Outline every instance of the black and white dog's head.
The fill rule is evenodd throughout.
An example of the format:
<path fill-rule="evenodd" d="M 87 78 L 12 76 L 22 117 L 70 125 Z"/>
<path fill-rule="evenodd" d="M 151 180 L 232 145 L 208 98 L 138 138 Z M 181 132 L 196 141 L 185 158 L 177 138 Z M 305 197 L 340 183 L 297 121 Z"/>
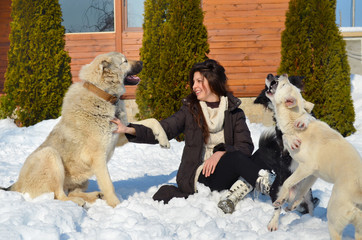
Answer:
<path fill-rule="evenodd" d="M 274 110 L 273 105 L 270 100 L 266 95 L 267 94 L 274 94 L 275 91 L 278 85 L 278 81 L 279 77 L 278 75 L 274 76 L 273 74 L 268 74 L 265 80 L 265 87 L 254 101 L 255 104 L 262 104 L 265 108 L 270 110 L 272 111 Z M 303 89 L 303 78 L 305 77 L 297 76 L 289 76 L 288 78 L 290 82 L 291 83 L 302 91 Z"/>

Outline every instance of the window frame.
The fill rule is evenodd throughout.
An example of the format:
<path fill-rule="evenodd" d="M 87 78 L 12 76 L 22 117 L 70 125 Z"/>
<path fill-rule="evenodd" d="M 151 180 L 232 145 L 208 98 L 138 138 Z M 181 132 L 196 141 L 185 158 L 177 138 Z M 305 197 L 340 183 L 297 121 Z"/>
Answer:
<path fill-rule="evenodd" d="M 351 28 L 349 29 L 358 28 L 362 28 L 362 24 L 361 26 L 356 26 L 355 22 L 358 17 L 356 13 L 356 0 L 349 0 L 351 5 L 351 9 L 347 9 L 351 11 L 350 12 L 347 16 L 347 18 L 342 18 L 340 10 L 338 13 L 338 9 L 337 7 L 339 2 L 339 6 L 343 1 L 344 0 L 337 0 L 336 3 L 336 9 L 335 13 L 336 19 L 336 23 L 339 28 Z M 350 23 L 348 25 L 350 24 L 350 26 L 347 26 L 343 27 L 342 24 L 342 20 L 347 20 L 345 19 L 349 19 Z"/>
<path fill-rule="evenodd" d="M 128 27 L 128 19 L 127 21 L 128 14 L 127 9 L 128 11 L 127 4 L 127 0 L 121 0 L 122 2 L 122 24 L 123 31 L 128 32 L 141 32 L 143 31 L 143 27 Z"/>

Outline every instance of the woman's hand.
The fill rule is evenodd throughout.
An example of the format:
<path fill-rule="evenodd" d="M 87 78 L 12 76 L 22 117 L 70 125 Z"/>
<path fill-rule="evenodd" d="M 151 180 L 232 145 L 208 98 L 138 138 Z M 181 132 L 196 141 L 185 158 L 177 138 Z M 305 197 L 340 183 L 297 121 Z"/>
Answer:
<path fill-rule="evenodd" d="M 114 133 L 126 133 L 126 131 L 127 127 L 119 120 L 121 119 L 115 118 L 112 120 L 111 121 L 111 122 L 117 125 L 117 130 L 114 131 Z"/>
<path fill-rule="evenodd" d="M 205 161 L 202 173 L 205 177 L 209 177 L 210 175 L 214 173 L 216 167 L 220 159 L 225 153 L 225 151 L 218 151 L 214 153 L 209 159 L 205 160 Z"/>
<path fill-rule="evenodd" d="M 133 135 L 136 135 L 135 129 L 130 127 L 125 126 L 120 120 L 121 119 L 115 118 L 111 121 L 111 122 L 116 124 L 117 126 L 117 130 L 114 131 L 114 133 L 125 133 Z"/>

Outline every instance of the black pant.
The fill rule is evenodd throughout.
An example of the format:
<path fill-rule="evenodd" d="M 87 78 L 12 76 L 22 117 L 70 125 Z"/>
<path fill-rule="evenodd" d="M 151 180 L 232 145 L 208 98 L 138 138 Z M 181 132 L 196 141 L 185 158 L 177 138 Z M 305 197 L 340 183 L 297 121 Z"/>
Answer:
<path fill-rule="evenodd" d="M 229 189 L 232 185 L 240 176 L 244 178 L 247 182 L 253 186 L 255 186 L 256 179 L 258 178 L 258 173 L 261 168 L 251 160 L 251 158 L 245 155 L 238 151 L 232 152 L 227 152 L 222 156 L 215 169 L 214 173 L 209 176 L 210 177 L 205 177 L 201 171 L 198 181 L 204 184 L 209 187 L 212 191 L 215 190 L 220 191 L 225 189 Z"/>

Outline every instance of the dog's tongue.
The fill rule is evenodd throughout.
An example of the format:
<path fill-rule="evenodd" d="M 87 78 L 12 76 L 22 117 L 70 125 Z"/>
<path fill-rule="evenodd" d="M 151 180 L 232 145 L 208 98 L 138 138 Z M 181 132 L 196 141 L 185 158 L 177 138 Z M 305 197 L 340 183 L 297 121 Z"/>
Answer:
<path fill-rule="evenodd" d="M 138 76 L 134 75 L 129 75 L 131 76 L 127 76 L 124 81 L 124 84 L 127 85 L 137 85 L 141 80 Z"/>

